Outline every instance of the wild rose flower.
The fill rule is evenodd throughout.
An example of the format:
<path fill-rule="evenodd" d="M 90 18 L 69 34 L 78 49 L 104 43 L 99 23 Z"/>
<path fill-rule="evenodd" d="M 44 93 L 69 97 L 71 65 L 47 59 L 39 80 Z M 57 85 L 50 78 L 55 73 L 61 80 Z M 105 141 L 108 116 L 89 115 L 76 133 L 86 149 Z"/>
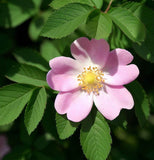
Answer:
<path fill-rule="evenodd" d="M 6 136 L 2 135 L 0 135 L 0 160 L 2 160 L 2 159 L 10 150 L 10 148 L 7 143 L 7 139 Z"/>
<path fill-rule="evenodd" d="M 55 59 L 50 60 L 49 64 L 51 68 L 47 75 L 47 81 L 50 87 L 55 90 L 60 91 L 56 98 L 55 102 L 55 106 L 56 110 L 59 114 L 67 114 L 67 118 L 72 121 L 77 122 L 82 120 L 87 117 L 91 110 L 94 102 L 97 108 L 107 119 L 112 120 L 116 118 L 119 114 L 122 108 L 127 109 L 132 109 L 134 102 L 131 94 L 123 85 L 127 84 L 136 79 L 139 74 L 139 71 L 137 66 L 133 64 L 128 65 L 133 59 L 131 53 L 124 49 L 116 49 L 110 52 L 108 43 L 103 39 L 97 40 L 93 39 L 90 41 L 86 38 L 82 37 L 74 41 L 71 46 L 71 51 L 72 55 L 75 59 L 63 56 L 54 58 Z"/>

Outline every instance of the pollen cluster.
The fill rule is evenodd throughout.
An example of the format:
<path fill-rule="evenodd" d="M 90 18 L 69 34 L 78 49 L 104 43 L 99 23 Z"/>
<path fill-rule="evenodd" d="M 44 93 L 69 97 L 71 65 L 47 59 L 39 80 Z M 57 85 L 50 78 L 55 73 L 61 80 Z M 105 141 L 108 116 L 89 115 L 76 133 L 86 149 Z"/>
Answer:
<path fill-rule="evenodd" d="M 80 85 L 82 90 L 87 92 L 89 95 L 92 91 L 95 95 L 99 95 L 99 91 L 103 86 L 104 79 L 103 78 L 103 74 L 104 76 L 103 72 L 96 67 L 93 67 L 89 66 L 88 68 L 84 68 L 84 71 L 80 74 L 77 76 L 77 80 L 79 81 L 79 87 Z"/>

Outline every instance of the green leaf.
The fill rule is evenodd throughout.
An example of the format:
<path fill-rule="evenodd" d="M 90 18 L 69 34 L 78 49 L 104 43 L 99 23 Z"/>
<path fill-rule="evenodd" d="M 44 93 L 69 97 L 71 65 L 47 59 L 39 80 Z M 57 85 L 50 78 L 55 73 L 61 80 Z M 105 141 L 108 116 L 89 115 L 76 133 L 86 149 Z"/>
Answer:
<path fill-rule="evenodd" d="M 47 95 L 46 94 L 45 88 L 43 88 L 35 90 L 31 98 L 31 99 L 28 104 L 25 111 L 25 119 L 24 121 L 29 135 L 33 132 L 41 120 L 43 116 L 45 108 L 46 108 Z"/>
<path fill-rule="evenodd" d="M 69 137 L 74 133 L 77 128 L 79 124 L 80 123 L 74 123 L 68 120 L 65 115 L 59 115 L 57 112 L 56 114 L 56 125 L 58 134 L 60 138 L 61 139 L 65 139 Z"/>
<path fill-rule="evenodd" d="M 145 125 L 147 119 L 148 119 L 150 112 L 149 102 L 147 98 L 147 96 L 144 90 L 140 84 L 138 83 L 140 82 L 135 81 L 133 82 L 132 83 L 128 85 L 128 88 L 132 94 L 134 99 L 135 105 L 135 113 L 138 119 L 140 126 L 144 126 L 144 123 Z"/>
<path fill-rule="evenodd" d="M 0 2 L 0 26 L 3 27 L 9 28 L 11 27 L 15 27 L 19 25 L 28 19 L 36 13 L 38 12 L 39 7 L 41 3 L 41 0 L 10 0 L 8 1 L 4 1 Z"/>
<path fill-rule="evenodd" d="M 47 82 L 46 81 L 46 72 L 39 70 L 39 69 L 32 66 L 27 65 L 23 64 L 19 65 L 19 64 L 12 66 L 6 75 L 7 78 L 11 80 L 19 83 L 30 84 L 36 86 L 48 86 Z"/>
<path fill-rule="evenodd" d="M 103 0 L 93 0 L 91 1 L 95 4 L 96 8 L 101 9 L 101 8 L 103 5 Z"/>
<path fill-rule="evenodd" d="M 44 27 L 41 33 L 42 36 L 52 38 L 61 38 L 66 36 L 70 34 L 76 29 L 77 29 L 79 25 L 85 21 L 90 13 L 93 9 L 92 7 L 85 5 L 77 4 L 73 3 L 75 4 L 68 4 L 68 5 L 63 7 L 56 11 L 49 17 L 47 22 Z"/>
<path fill-rule="evenodd" d="M 34 89 L 34 87 L 26 85 L 16 84 L 11 84 L 13 85 L 9 85 L 2 88 L 0 88 L 0 125 L 4 125 L 10 123 L 16 119 L 20 114 L 28 101 L 30 100 L 32 93 Z"/>
<path fill-rule="evenodd" d="M 107 39 L 109 36 L 112 30 L 112 21 L 108 15 L 103 13 L 98 12 L 100 13 L 95 16 L 91 18 L 90 17 L 86 25 L 86 29 L 88 36 L 92 37 L 90 38 L 100 39 L 102 38 Z"/>
<path fill-rule="evenodd" d="M 149 62 L 154 63 L 154 44 L 153 46 L 154 38 L 154 34 L 147 33 L 147 35 L 145 41 L 143 43 L 139 44 L 134 43 L 133 46 L 134 49 L 138 55 L 142 58 L 147 61 L 151 61 Z"/>
<path fill-rule="evenodd" d="M 20 49 L 14 52 L 16 53 L 13 54 L 19 63 L 21 63 L 33 66 L 38 68 L 39 69 L 40 69 L 47 72 L 50 69 L 49 66 L 48 62 L 40 55 L 35 50 L 28 48 L 23 48 L 25 49 Z"/>
<path fill-rule="evenodd" d="M 46 10 L 48 11 L 42 12 L 38 15 L 30 22 L 29 29 L 29 35 L 30 37 L 33 41 L 37 41 L 39 39 L 40 35 L 40 33 L 43 27 L 49 16 L 52 11 L 50 10 Z"/>
<path fill-rule="evenodd" d="M 92 0 L 53 0 L 50 4 L 51 7 L 55 9 L 58 9 L 70 3 L 75 3 L 86 4 L 90 6 L 94 6 L 94 4 L 90 1 Z"/>
<path fill-rule="evenodd" d="M 111 18 L 116 25 L 121 29 L 124 34 L 134 42 L 140 43 L 140 42 L 144 41 L 145 37 L 145 28 L 142 22 L 127 9 L 125 8 L 117 7 L 112 9 L 108 12 Z"/>
<path fill-rule="evenodd" d="M 41 45 L 41 49 L 40 47 L 41 52 L 41 56 L 49 62 L 49 60 L 50 60 L 56 57 L 61 56 L 61 55 L 58 49 L 51 41 L 47 40 L 45 40 Z"/>
<path fill-rule="evenodd" d="M 97 111 L 93 112 L 83 121 L 81 128 L 80 135 L 80 140 L 82 147 L 84 153 L 88 160 L 106 160 L 111 148 L 111 143 L 112 141 L 110 133 L 110 129 L 102 114 L 101 116 L 101 114 L 98 111 L 96 112 Z"/>
<path fill-rule="evenodd" d="M 146 30 L 146 38 L 144 42 L 139 45 L 134 43 L 133 46 L 133 47 L 138 55 L 142 58 L 153 63 L 154 63 L 154 44 L 153 46 L 154 38 L 154 32 L 153 28 L 154 24 L 154 21 L 152 21 L 154 13 L 154 11 L 151 9 L 145 6 L 135 2 L 130 2 L 132 3 L 127 3 L 124 7 L 130 10 L 133 14 L 135 16 L 141 20 L 145 26 Z"/>
<path fill-rule="evenodd" d="M 68 56 L 69 58 L 70 54 L 70 46 L 73 41 L 79 37 L 75 34 L 72 34 L 64 38 L 60 39 L 52 40 L 53 41 L 47 40 L 43 41 L 42 45 L 41 43 L 40 52 L 41 56 L 45 59 L 46 59 L 47 62 L 52 59 L 56 57 L 63 56 L 61 55 Z"/>
<path fill-rule="evenodd" d="M 122 32 L 117 26 L 113 25 L 112 30 L 112 32 L 109 38 L 110 46 L 111 49 L 121 48 L 125 49 L 131 47 L 131 43 L 129 39 L 125 36 L 126 35 L 122 33 Z"/>

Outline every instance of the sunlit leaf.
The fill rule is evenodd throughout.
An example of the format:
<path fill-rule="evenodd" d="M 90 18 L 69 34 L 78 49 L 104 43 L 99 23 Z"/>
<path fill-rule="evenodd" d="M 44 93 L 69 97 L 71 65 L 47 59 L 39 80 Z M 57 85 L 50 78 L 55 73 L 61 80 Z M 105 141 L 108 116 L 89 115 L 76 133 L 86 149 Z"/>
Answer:
<path fill-rule="evenodd" d="M 134 2 L 130 2 L 123 6 L 126 8 L 130 10 L 133 14 L 135 16 L 141 20 L 144 24 L 146 29 L 146 38 L 144 42 L 140 44 L 133 44 L 133 47 L 138 55 L 142 57 L 142 58 L 151 62 L 154 62 L 154 44 L 153 46 L 154 40 L 154 32 L 153 28 L 154 24 L 154 21 L 152 21 L 154 13 L 154 11 L 151 9 L 145 6 L 140 4 L 141 3 Z"/>
<path fill-rule="evenodd" d="M 16 84 L 11 84 L 13 85 L 9 85 L 2 88 L 0 88 L 0 125 L 4 125 L 9 123 L 13 121 L 19 116 L 26 104 L 30 99 L 31 96 L 34 89 L 34 87 L 26 85 Z"/>
<path fill-rule="evenodd" d="M 90 6 L 94 6 L 94 5 L 91 0 L 53 0 L 50 4 L 51 7 L 55 9 L 58 9 L 70 3 L 77 3 L 86 4 Z"/>
<path fill-rule="evenodd" d="M 72 33 L 79 25 L 85 21 L 90 13 L 93 9 L 93 8 L 87 5 L 76 4 L 74 3 L 72 4 L 68 4 L 68 5 L 63 7 L 56 11 L 52 14 L 51 15 L 48 19 L 41 33 L 42 36 L 52 38 L 61 38 L 66 36 Z"/>
<path fill-rule="evenodd" d="M 6 75 L 7 78 L 11 80 L 19 83 L 30 84 L 36 86 L 48 86 L 46 80 L 46 72 L 39 70 L 39 69 L 32 66 L 27 65 L 23 64 L 19 65 L 19 64 L 12 66 Z"/>
<path fill-rule="evenodd" d="M 58 134 L 60 138 L 61 139 L 65 139 L 69 137 L 74 133 L 77 128 L 79 124 L 80 123 L 75 123 L 71 122 L 67 119 L 65 115 L 59 115 L 57 112 L 56 115 L 56 125 Z"/>
<path fill-rule="evenodd" d="M 40 51 L 41 49 L 41 54 L 44 59 L 46 59 L 46 60 L 48 63 L 50 59 L 51 61 L 51 59 L 56 57 L 61 56 L 61 55 L 58 49 L 51 41 L 47 40 L 46 40 L 41 44 L 41 48 Z"/>
<path fill-rule="evenodd" d="M 97 111 L 90 114 L 87 119 L 83 121 L 81 128 L 80 136 L 80 140 L 84 154 L 86 155 L 87 159 L 92 160 L 106 160 L 108 156 L 111 149 L 111 143 L 112 141 L 110 133 L 110 129 L 107 123 L 102 115 Z"/>
<path fill-rule="evenodd" d="M 43 116 L 46 105 L 46 103 L 47 97 L 46 92 L 44 88 L 39 89 L 35 90 L 32 97 L 31 98 L 31 99 L 28 104 L 25 111 L 25 124 L 28 132 L 30 135 L 32 131 L 33 132 L 35 128 L 36 128 Z"/>
<path fill-rule="evenodd" d="M 96 14 L 94 17 L 90 18 L 89 19 L 86 25 L 86 31 L 88 35 L 92 38 L 99 39 L 104 38 L 102 39 L 107 39 L 110 34 L 112 30 L 112 21 L 108 15 L 103 13 L 98 13 L 100 14 Z"/>
<path fill-rule="evenodd" d="M 103 4 L 103 0 L 92 0 L 92 1 L 96 7 L 96 8 L 100 9 L 101 8 Z"/>
<path fill-rule="evenodd" d="M 124 34 L 134 42 L 138 42 L 139 43 L 143 41 L 144 41 L 145 37 L 145 28 L 142 22 L 127 9 L 125 8 L 117 7 L 112 9 L 108 12 L 111 18 L 116 25 L 121 29 Z"/>

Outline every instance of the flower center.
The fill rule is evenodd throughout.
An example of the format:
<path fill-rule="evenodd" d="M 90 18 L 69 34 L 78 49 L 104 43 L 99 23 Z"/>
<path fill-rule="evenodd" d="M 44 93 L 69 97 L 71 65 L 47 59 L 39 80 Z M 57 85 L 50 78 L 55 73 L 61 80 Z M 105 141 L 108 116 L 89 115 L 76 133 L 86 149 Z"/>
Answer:
<path fill-rule="evenodd" d="M 103 72 L 96 67 L 93 67 L 89 66 L 88 68 L 84 68 L 84 71 L 80 74 L 77 76 L 77 80 L 79 81 L 79 86 L 81 86 L 82 90 L 85 91 L 89 94 L 92 92 L 96 95 L 99 95 L 99 91 L 103 86 L 102 82 L 103 83 L 104 82 L 103 75 L 104 75 Z"/>

